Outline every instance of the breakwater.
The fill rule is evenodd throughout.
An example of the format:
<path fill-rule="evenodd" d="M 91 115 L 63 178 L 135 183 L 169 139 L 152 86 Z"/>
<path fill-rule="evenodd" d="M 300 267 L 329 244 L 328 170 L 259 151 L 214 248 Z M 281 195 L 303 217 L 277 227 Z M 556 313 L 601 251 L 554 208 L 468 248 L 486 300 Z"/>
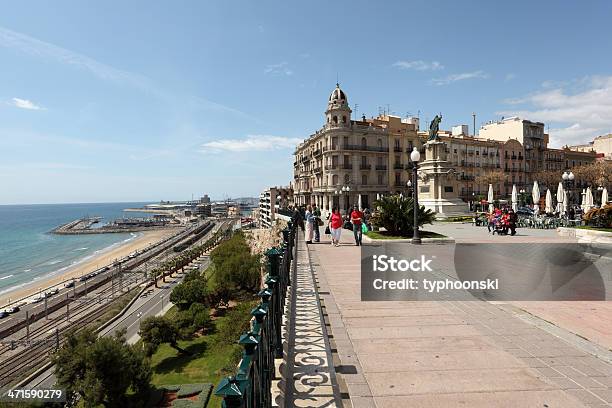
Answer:
<path fill-rule="evenodd" d="M 117 220 L 110 224 L 97 228 L 92 228 L 92 226 L 100 221 L 101 217 L 88 217 L 75 220 L 59 226 L 49 231 L 54 234 L 63 235 L 101 234 L 112 233 L 127 233 L 149 231 L 182 226 L 180 224 L 166 221 L 160 221 L 145 219 L 125 219 Z"/>

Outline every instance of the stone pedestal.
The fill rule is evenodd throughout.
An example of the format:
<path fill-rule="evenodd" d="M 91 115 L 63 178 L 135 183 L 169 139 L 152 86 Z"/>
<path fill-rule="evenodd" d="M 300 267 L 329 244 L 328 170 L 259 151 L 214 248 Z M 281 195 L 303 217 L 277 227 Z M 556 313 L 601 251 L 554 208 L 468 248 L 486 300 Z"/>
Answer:
<path fill-rule="evenodd" d="M 468 208 L 468 204 L 458 198 L 458 182 L 455 170 L 447 160 L 446 143 L 439 141 L 430 141 L 425 144 L 426 150 L 426 155 L 425 160 L 420 163 L 418 168 L 419 186 L 418 199 L 420 204 L 426 208 L 436 212 L 436 218 L 446 218 L 452 216 L 467 216 L 471 215 Z"/>

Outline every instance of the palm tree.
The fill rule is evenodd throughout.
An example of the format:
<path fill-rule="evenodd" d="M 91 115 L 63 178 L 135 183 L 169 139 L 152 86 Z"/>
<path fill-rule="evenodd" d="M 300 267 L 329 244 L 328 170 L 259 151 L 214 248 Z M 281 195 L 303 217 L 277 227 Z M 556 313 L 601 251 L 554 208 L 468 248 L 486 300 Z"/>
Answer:
<path fill-rule="evenodd" d="M 372 224 L 379 227 L 382 227 L 392 235 L 398 235 L 408 237 L 413 236 L 414 210 L 414 203 L 412 197 L 404 197 L 400 195 L 383 196 L 381 199 L 374 202 L 374 206 L 375 210 L 372 217 Z M 435 213 L 420 206 L 418 213 L 418 226 L 420 227 L 425 224 L 431 224 L 435 219 Z"/>

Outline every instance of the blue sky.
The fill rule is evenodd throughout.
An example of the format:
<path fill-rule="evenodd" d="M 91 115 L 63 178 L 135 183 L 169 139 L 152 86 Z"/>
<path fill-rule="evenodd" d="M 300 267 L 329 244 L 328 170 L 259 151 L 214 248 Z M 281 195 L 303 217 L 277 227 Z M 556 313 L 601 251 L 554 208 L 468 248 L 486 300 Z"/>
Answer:
<path fill-rule="evenodd" d="M 419 113 L 423 122 L 442 111 L 444 129 L 460 123 L 471 124 L 471 113 L 476 111 L 478 123 L 516 114 L 548 124 L 554 145 L 584 141 L 612 130 L 612 44 L 609 33 L 612 3 L 605 1 L 580 2 L 530 1 L 499 2 L 481 1 L 393 1 L 295 2 L 279 1 L 189 2 L 111 1 L 99 2 L 26 0 L 4 5 L 0 21 L 0 204 L 186 199 L 206 193 L 214 197 L 256 195 L 267 185 L 286 184 L 292 179 L 292 146 L 322 125 L 326 101 L 338 78 L 358 114 L 377 115 L 380 106 L 400 115 Z"/>

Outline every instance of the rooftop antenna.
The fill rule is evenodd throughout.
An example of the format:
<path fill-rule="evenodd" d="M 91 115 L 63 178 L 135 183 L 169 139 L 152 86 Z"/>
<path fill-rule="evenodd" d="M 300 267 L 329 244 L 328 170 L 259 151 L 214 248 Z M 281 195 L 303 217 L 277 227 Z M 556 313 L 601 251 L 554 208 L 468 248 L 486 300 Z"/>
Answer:
<path fill-rule="evenodd" d="M 390 113 L 390 104 L 387 104 L 387 115 L 391 114 Z"/>

